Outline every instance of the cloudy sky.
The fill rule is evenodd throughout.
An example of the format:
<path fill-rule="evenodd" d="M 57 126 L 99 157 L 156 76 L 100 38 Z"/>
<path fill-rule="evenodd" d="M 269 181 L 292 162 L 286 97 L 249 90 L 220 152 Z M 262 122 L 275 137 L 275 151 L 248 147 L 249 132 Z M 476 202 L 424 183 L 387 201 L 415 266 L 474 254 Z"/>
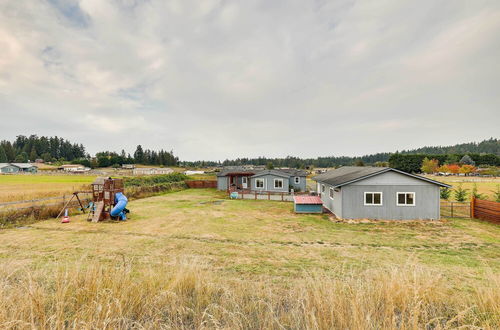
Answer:
<path fill-rule="evenodd" d="M 138 143 L 148 148 L 172 149 L 183 160 L 267 156 L 358 155 L 383 151 L 392 151 L 428 145 L 446 145 L 500 136 L 500 0 L 390 1 L 265 0 L 259 1 L 191 0 L 0 0 L 0 139 L 13 139 L 20 134 L 57 135 L 85 145 L 89 152 L 124 149 L 132 153 Z"/>

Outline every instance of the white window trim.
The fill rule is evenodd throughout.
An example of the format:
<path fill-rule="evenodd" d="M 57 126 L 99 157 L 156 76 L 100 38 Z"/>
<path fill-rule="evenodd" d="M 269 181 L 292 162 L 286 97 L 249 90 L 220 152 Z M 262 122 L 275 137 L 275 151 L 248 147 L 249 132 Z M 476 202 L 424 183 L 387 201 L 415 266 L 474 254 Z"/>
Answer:
<path fill-rule="evenodd" d="M 276 189 L 283 189 L 284 187 L 284 183 L 283 181 L 285 180 L 276 178 L 273 181 L 273 188 Z M 281 181 L 281 187 L 276 187 L 276 182 L 279 182 L 277 181 Z"/>
<path fill-rule="evenodd" d="M 295 184 L 300 184 L 300 177 L 295 177 L 294 180 Z"/>
<path fill-rule="evenodd" d="M 247 184 L 248 181 L 246 180 L 249 179 L 245 176 L 243 176 L 242 179 L 242 184 Z"/>
<path fill-rule="evenodd" d="M 265 179 L 263 178 L 256 178 L 255 181 L 254 186 L 255 184 L 255 189 L 264 190 L 266 185 L 265 183 Z M 258 187 L 257 184 L 258 180 L 259 182 L 262 181 L 263 185 L 263 187 Z"/>
<path fill-rule="evenodd" d="M 331 200 L 334 200 L 334 188 L 329 188 L 329 196 Z"/>
<path fill-rule="evenodd" d="M 363 202 L 365 206 L 383 206 L 383 193 L 381 192 L 364 192 L 364 197 Z M 368 194 L 380 194 L 381 198 L 380 199 L 380 204 L 367 204 L 366 201 L 366 195 Z"/>
<path fill-rule="evenodd" d="M 416 193 L 414 192 L 397 192 L 396 195 L 396 205 L 399 206 L 416 206 Z M 399 201 L 399 194 L 405 194 L 405 202 L 406 200 L 406 194 L 413 194 L 413 204 L 400 204 Z"/>

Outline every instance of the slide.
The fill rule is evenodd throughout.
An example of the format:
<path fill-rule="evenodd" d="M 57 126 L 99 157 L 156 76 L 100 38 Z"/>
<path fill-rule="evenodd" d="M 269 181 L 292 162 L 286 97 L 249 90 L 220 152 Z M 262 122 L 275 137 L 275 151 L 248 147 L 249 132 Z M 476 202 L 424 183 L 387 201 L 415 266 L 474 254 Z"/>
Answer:
<path fill-rule="evenodd" d="M 113 217 L 119 216 L 120 220 L 126 220 L 126 215 L 123 211 L 127 205 L 128 201 L 127 197 L 122 193 L 119 192 L 115 194 L 115 205 L 109 214 Z"/>

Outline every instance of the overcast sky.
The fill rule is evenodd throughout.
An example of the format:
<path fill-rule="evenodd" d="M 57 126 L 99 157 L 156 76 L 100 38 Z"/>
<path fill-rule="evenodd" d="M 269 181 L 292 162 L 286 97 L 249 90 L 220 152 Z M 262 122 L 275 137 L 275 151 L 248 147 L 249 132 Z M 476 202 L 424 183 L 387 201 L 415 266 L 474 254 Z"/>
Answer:
<path fill-rule="evenodd" d="M 57 135 L 85 145 L 90 153 L 103 150 L 134 151 L 137 144 L 154 149 L 171 149 L 183 160 L 292 155 L 306 157 L 333 155 L 355 155 L 412 148 L 427 145 L 447 145 L 500 136 L 500 1 L 467 0 L 427 1 L 290 1 L 242 1 L 206 0 L 201 1 L 119 0 L 0 0 L 0 139 L 12 140 L 19 134 Z"/>

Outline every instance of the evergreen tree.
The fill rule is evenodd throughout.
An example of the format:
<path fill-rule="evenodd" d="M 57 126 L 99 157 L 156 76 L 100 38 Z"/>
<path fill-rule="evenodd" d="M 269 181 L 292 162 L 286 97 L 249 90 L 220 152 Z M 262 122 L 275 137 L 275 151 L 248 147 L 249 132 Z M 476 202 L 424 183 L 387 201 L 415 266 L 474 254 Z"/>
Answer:
<path fill-rule="evenodd" d="M 467 198 L 467 195 L 468 189 L 463 189 L 461 183 L 456 190 L 454 192 L 455 200 L 459 202 L 465 202 Z"/>
<path fill-rule="evenodd" d="M 29 159 L 34 162 L 38 157 L 35 147 L 33 146 L 31 149 L 31 150 L 30 154 Z"/>
<path fill-rule="evenodd" d="M 136 164 L 143 164 L 145 160 L 145 155 L 141 145 L 138 145 L 135 152 L 134 153 L 134 159 Z"/>
<path fill-rule="evenodd" d="M 0 145 L 0 163 L 4 163 L 8 162 L 7 156 L 5 151 L 2 145 Z"/>

